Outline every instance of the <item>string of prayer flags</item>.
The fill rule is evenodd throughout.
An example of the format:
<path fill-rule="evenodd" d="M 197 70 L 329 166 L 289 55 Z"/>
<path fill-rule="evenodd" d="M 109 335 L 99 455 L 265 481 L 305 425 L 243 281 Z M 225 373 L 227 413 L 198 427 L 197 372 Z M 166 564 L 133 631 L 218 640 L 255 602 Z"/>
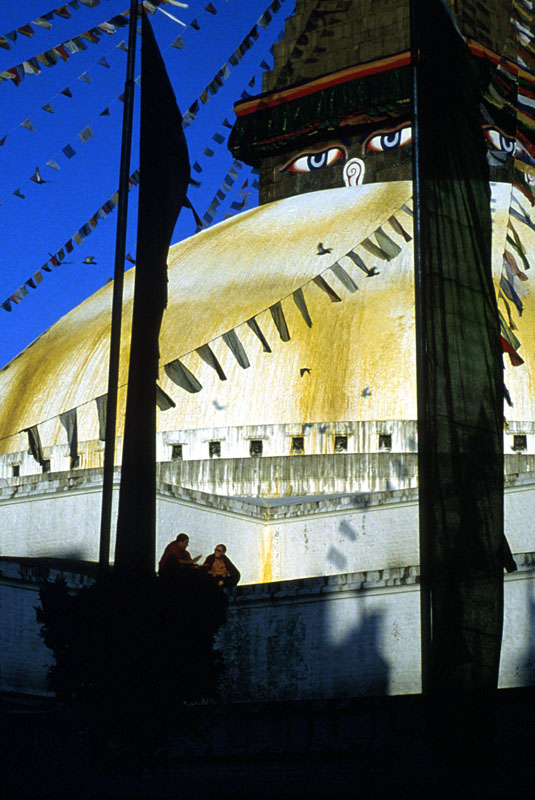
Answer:
<path fill-rule="evenodd" d="M 15 292 L 0 305 L 5 311 L 12 311 L 12 303 L 17 304 L 29 293 L 26 284 L 33 288 L 42 281 L 42 271 L 51 272 L 51 267 L 58 267 L 64 260 L 67 253 L 71 253 L 74 248 L 73 242 L 79 246 L 89 236 L 97 225 L 99 219 L 106 219 L 107 215 L 118 205 L 118 191 L 114 193 L 82 227 L 55 253 L 50 255 L 49 260 L 29 279 Z M 129 179 L 129 187 L 139 185 L 139 169 L 136 169 Z M 93 256 L 87 256 L 83 263 L 92 264 L 96 263 Z M 24 200 L 24 195 L 18 190 L 12 194 L 15 194 Z M 131 256 L 130 260 L 135 263 Z"/>
<path fill-rule="evenodd" d="M 27 74 L 41 74 L 40 64 L 48 67 L 55 66 L 59 59 L 66 61 L 74 54 L 87 49 L 86 41 L 97 44 L 100 42 L 100 37 L 105 34 L 112 35 L 127 25 L 130 11 L 126 11 L 105 22 L 36 56 L 12 67 L 0 73 L 0 82 L 11 80 L 17 87 Z M 127 46 L 123 42 L 117 47 L 127 50 Z"/>
<path fill-rule="evenodd" d="M 183 128 L 189 126 L 196 117 L 199 110 L 199 101 L 204 105 L 209 101 L 209 95 L 214 96 L 230 75 L 229 65 L 237 67 L 243 56 L 259 38 L 257 25 L 265 29 L 272 18 L 272 14 L 279 10 L 281 6 L 280 0 L 273 0 L 268 9 L 269 13 L 264 13 L 231 55 L 201 93 L 198 98 L 183 115 Z M 184 46 L 182 38 L 178 37 L 171 45 L 180 49 Z M 196 30 L 201 30 L 195 18 L 189 25 Z M 263 59 L 260 65 L 263 69 L 270 69 Z M 251 96 L 245 92 L 242 97 Z"/>

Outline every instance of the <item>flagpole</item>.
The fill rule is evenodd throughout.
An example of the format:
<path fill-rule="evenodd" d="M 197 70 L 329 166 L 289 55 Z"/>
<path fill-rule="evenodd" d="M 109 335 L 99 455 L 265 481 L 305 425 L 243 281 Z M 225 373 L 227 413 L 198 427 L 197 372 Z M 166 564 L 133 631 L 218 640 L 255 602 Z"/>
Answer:
<path fill-rule="evenodd" d="M 118 217 L 117 221 L 113 291 L 106 417 L 105 442 L 100 534 L 99 567 L 101 574 L 108 569 L 109 564 L 114 465 L 116 430 L 118 385 L 120 353 L 122 310 L 128 203 L 129 176 L 133 119 L 135 52 L 138 0 L 130 0 L 130 11 L 127 68 L 125 86 L 119 184 Z"/>
<path fill-rule="evenodd" d="M 415 309 L 417 393 L 418 460 L 419 486 L 419 550 L 420 572 L 420 632 L 421 654 L 421 682 L 422 694 L 427 695 L 430 690 L 431 678 L 432 640 L 429 520 L 425 512 L 426 503 L 422 502 L 424 495 L 423 485 L 429 464 L 429 444 L 427 440 L 425 420 L 427 404 L 425 371 L 427 361 L 425 356 L 424 337 L 423 277 L 421 243 L 421 199 L 420 150 L 418 92 L 418 72 L 419 46 L 416 21 L 417 7 L 417 0 L 410 0 L 410 21 L 412 84 L 412 117 L 414 240 Z"/>

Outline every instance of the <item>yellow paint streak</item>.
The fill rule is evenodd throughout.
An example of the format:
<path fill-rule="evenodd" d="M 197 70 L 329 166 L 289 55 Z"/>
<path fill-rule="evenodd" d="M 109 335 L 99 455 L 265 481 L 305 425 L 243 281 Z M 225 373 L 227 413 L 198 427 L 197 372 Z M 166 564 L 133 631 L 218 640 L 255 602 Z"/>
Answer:
<path fill-rule="evenodd" d="M 259 582 L 264 583 L 271 582 L 273 578 L 272 566 L 273 550 L 273 535 L 270 528 L 263 528 L 260 546 L 260 569 Z"/>

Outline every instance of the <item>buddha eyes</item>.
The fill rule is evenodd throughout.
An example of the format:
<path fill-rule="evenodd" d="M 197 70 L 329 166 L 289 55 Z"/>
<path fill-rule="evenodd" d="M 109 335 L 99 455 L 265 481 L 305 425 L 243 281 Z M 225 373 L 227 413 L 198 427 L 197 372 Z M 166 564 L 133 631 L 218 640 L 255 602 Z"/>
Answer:
<path fill-rule="evenodd" d="M 484 132 L 487 139 L 491 144 L 494 150 L 502 151 L 509 155 L 513 155 L 515 151 L 516 139 L 505 135 L 498 128 L 490 127 L 485 127 Z"/>
<path fill-rule="evenodd" d="M 341 146 L 334 146 L 320 151 L 314 152 L 303 153 L 293 159 L 282 167 L 280 171 L 289 171 L 295 173 L 306 173 L 321 169 L 331 165 L 341 158 L 347 158 L 346 150 Z"/>
<path fill-rule="evenodd" d="M 400 148 L 408 144 L 412 141 L 412 129 L 410 124 L 391 130 L 385 130 L 374 134 L 365 139 L 363 144 L 364 152 L 384 152 Z"/>

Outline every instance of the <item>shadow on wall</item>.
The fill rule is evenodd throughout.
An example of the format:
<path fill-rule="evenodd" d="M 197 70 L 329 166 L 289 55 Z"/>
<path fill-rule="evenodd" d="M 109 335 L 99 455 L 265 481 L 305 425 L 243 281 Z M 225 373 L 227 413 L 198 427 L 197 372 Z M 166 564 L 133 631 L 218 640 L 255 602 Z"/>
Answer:
<path fill-rule="evenodd" d="M 390 694 L 391 689 L 391 667 L 385 655 L 385 623 L 384 598 L 377 596 L 372 598 L 357 594 L 333 591 L 327 594 L 299 597 L 299 592 L 283 598 L 277 598 L 277 585 L 273 584 L 272 602 L 250 605 L 237 604 L 220 639 L 225 661 L 225 674 L 221 688 L 222 699 L 234 701 L 262 701 L 320 699 Z"/>
<path fill-rule="evenodd" d="M 527 590 L 527 602 L 530 634 L 528 646 L 520 662 L 520 677 L 522 685 L 535 685 L 535 591 L 535 581 L 526 582 Z"/>

